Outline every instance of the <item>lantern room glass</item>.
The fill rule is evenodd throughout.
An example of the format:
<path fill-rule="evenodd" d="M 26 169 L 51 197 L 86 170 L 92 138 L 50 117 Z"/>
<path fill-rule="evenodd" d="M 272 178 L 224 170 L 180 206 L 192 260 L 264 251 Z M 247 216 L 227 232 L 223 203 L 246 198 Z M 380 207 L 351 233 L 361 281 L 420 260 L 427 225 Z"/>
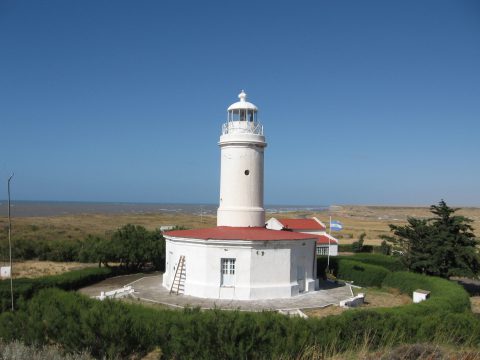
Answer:
<path fill-rule="evenodd" d="M 230 110 L 228 113 L 228 120 L 229 122 L 234 121 L 244 121 L 253 122 L 253 123 L 257 122 L 257 113 L 255 110 L 249 109 L 237 109 L 235 110 Z"/>

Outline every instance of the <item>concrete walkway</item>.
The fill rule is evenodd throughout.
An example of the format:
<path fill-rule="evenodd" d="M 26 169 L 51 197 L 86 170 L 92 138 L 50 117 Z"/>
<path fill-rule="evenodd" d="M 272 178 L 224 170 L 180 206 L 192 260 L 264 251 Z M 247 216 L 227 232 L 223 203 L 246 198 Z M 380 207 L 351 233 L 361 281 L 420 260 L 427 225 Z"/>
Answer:
<path fill-rule="evenodd" d="M 232 300 L 206 299 L 183 295 L 175 295 L 169 294 L 169 290 L 162 286 L 162 274 L 148 275 L 137 274 L 112 278 L 80 290 L 80 292 L 90 296 L 96 296 L 100 294 L 100 291 L 109 291 L 127 285 L 132 285 L 135 291 L 133 296 L 147 302 L 157 303 L 173 307 L 199 307 L 203 309 L 210 309 L 214 308 L 227 309 L 234 309 L 250 311 L 304 309 L 324 307 L 333 304 L 338 305 L 341 300 L 345 300 L 353 295 L 350 286 L 342 284 L 334 284 L 326 282 L 320 284 L 321 290 L 286 299 L 246 300 Z"/>

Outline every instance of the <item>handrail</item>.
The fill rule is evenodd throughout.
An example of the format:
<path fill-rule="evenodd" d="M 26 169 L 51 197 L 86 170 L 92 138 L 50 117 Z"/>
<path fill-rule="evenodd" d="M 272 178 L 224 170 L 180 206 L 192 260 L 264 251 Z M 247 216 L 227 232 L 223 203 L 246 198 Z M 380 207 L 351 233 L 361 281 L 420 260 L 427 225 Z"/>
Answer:
<path fill-rule="evenodd" d="M 263 135 L 263 125 L 257 122 L 239 121 L 233 121 L 222 124 L 222 135 L 230 134 L 235 133 L 233 134 L 245 133 L 250 134 Z"/>

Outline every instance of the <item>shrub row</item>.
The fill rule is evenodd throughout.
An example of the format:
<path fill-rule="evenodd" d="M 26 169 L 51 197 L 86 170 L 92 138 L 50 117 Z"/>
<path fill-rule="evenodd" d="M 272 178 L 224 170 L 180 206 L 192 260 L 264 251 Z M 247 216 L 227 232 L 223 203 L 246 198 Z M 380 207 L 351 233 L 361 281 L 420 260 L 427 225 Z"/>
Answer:
<path fill-rule="evenodd" d="M 351 281 L 356 285 L 367 286 L 372 286 L 381 287 L 383 281 L 390 271 L 381 266 L 366 264 L 361 262 L 344 259 L 340 259 L 338 263 L 338 270 L 335 276 L 341 279 Z"/>
<path fill-rule="evenodd" d="M 445 309 L 440 314 L 428 308 L 434 299 L 396 309 L 354 310 L 322 319 L 311 319 L 289 318 L 272 312 L 254 313 L 232 311 L 187 309 L 183 311 L 160 310 L 112 301 L 100 302 L 75 293 L 69 293 L 56 289 L 47 289 L 41 291 L 17 313 L 6 312 L 0 315 L 0 337 L 6 341 L 20 339 L 28 344 L 58 343 L 71 352 L 89 349 L 94 357 L 116 357 L 127 358 L 133 354 L 142 355 L 158 346 L 166 358 L 205 359 L 219 358 L 223 359 L 240 358 L 259 359 L 282 358 L 296 358 L 307 348 L 315 347 L 318 354 L 358 349 L 367 343 L 372 348 L 389 344 L 440 341 L 445 343 L 472 346 L 480 345 L 480 321 L 465 310 L 453 313 L 444 303 Z M 445 292 L 446 280 L 431 283 L 435 296 L 448 303 L 451 289 Z M 394 282 L 411 281 L 420 285 L 429 285 L 419 278 L 404 278 L 401 272 L 389 281 Z"/>
<path fill-rule="evenodd" d="M 372 245 L 362 245 L 360 253 L 381 253 L 380 246 Z M 338 247 L 338 251 L 341 252 L 357 252 L 357 249 L 356 249 L 354 244 L 339 244 Z"/>
<path fill-rule="evenodd" d="M 415 289 L 420 289 L 430 291 L 430 299 L 427 301 L 398 308 L 402 312 L 414 313 L 416 315 L 421 314 L 453 312 L 464 312 L 470 310 L 470 299 L 468 293 L 464 290 L 462 286 L 452 281 L 420 274 L 407 272 L 392 272 L 385 277 L 382 286 L 399 289 L 403 293 L 411 295 Z"/>
<path fill-rule="evenodd" d="M 359 309 L 321 319 L 293 319 L 274 313 L 250 313 L 231 311 L 187 309 L 182 312 L 167 310 L 159 310 L 112 301 L 99 302 L 75 293 L 69 293 L 56 289 L 45 289 L 40 291 L 29 301 L 22 304 L 19 311 L 0 314 L 0 338 L 6 341 L 19 338 L 28 344 L 59 343 L 68 351 L 81 351 L 88 348 L 95 357 L 116 357 L 127 358 L 133 354 L 141 355 L 159 346 L 166 358 L 206 359 L 217 358 L 247 358 L 256 359 L 297 357 L 307 348 L 314 348 L 319 354 L 357 349 L 367 344 L 372 348 L 388 344 L 440 341 L 446 343 L 476 346 L 480 345 L 480 320 L 469 313 L 469 298 L 461 286 L 443 279 L 405 272 L 391 272 L 379 266 L 345 259 L 332 258 L 332 265 L 337 266 L 337 271 L 355 277 L 358 283 L 385 275 L 380 285 L 397 288 L 408 294 L 418 288 L 431 291 L 431 300 L 396 308 L 367 310 Z M 66 274 L 59 277 L 68 277 L 63 281 L 51 277 L 39 280 L 46 287 L 58 285 L 66 289 L 71 289 L 82 282 L 81 277 Z"/>
<path fill-rule="evenodd" d="M 337 277 L 344 280 L 352 281 L 356 284 L 362 286 L 382 286 L 383 279 L 388 275 L 390 271 L 395 271 L 406 270 L 399 258 L 377 254 L 356 254 L 352 256 L 344 256 L 330 257 L 330 263 L 329 270 Z M 326 278 L 327 257 L 322 256 L 317 258 L 317 273 L 319 278 Z"/>
<path fill-rule="evenodd" d="M 14 279 L 13 284 L 14 304 L 20 303 L 31 298 L 37 292 L 41 289 L 54 287 L 66 290 L 74 290 L 97 282 L 116 274 L 116 270 L 111 268 L 89 268 L 85 269 L 77 270 L 57 275 L 31 279 L 26 278 Z M 3 311 L 11 309 L 11 302 L 10 281 L 0 281 L 0 310 Z"/>
<path fill-rule="evenodd" d="M 400 257 L 392 256 L 388 256 L 380 254 L 370 254 L 358 253 L 351 256 L 340 256 L 340 258 L 350 259 L 351 260 L 358 261 L 369 264 L 381 266 L 391 271 L 403 271 L 407 270 L 406 266 L 402 263 Z"/>
<path fill-rule="evenodd" d="M 58 239 L 49 240 L 41 239 L 20 239 L 18 240 L 14 240 L 12 250 L 12 257 L 16 260 L 30 260 L 34 259 L 52 261 L 60 261 L 67 262 L 71 261 L 90 262 L 97 262 L 99 257 L 94 254 L 83 250 L 85 241 Z M 6 253 L 8 248 L 8 244 L 5 240 L 0 243 L 1 250 Z"/>
<path fill-rule="evenodd" d="M 346 257 L 334 257 L 330 258 L 330 268 L 334 275 L 340 279 L 352 281 L 357 285 L 364 286 L 373 286 L 395 288 L 412 297 L 413 290 L 420 289 L 431 291 L 431 299 L 427 302 L 397 308 L 391 311 L 417 315 L 421 313 L 425 315 L 430 312 L 440 313 L 451 312 L 461 312 L 470 310 L 470 302 L 468 294 L 460 285 L 454 282 L 439 278 L 413 273 L 401 271 L 390 271 L 386 268 L 393 270 L 398 269 L 402 266 L 395 257 L 389 257 L 380 255 L 364 254 L 358 254 L 358 255 Z M 319 275 L 326 267 L 326 257 L 319 257 L 317 260 L 317 267 Z M 385 266 L 376 265 L 374 264 L 382 264 Z"/>

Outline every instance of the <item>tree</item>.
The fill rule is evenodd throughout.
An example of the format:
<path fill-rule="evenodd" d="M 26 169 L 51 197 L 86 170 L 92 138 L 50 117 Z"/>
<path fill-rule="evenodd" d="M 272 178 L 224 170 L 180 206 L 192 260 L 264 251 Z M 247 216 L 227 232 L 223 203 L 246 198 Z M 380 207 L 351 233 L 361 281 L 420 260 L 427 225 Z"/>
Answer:
<path fill-rule="evenodd" d="M 160 230 L 149 231 L 141 226 L 136 226 L 131 224 L 127 224 L 114 233 L 109 243 L 108 255 L 106 260 L 120 262 L 120 266 L 127 268 L 129 270 L 139 270 L 149 263 L 153 265 L 155 269 L 163 270 L 165 261 L 165 242 Z"/>
<path fill-rule="evenodd" d="M 389 227 L 395 236 L 385 236 L 384 239 L 393 244 L 394 250 L 402 255 L 402 260 L 409 269 L 413 271 L 447 278 L 451 276 L 459 276 L 476 277 L 480 269 L 480 258 L 478 248 L 479 243 L 474 234 L 471 224 L 474 220 L 458 215 L 454 215 L 457 210 L 449 207 L 442 199 L 437 205 L 431 205 L 430 210 L 435 216 L 429 219 L 420 219 L 411 217 L 407 219 L 407 225 L 401 226 L 390 224 Z"/>
<path fill-rule="evenodd" d="M 360 234 L 358 241 L 352 243 L 352 248 L 353 252 L 362 252 L 363 248 L 364 240 L 366 236 L 366 233 L 364 232 Z"/>

